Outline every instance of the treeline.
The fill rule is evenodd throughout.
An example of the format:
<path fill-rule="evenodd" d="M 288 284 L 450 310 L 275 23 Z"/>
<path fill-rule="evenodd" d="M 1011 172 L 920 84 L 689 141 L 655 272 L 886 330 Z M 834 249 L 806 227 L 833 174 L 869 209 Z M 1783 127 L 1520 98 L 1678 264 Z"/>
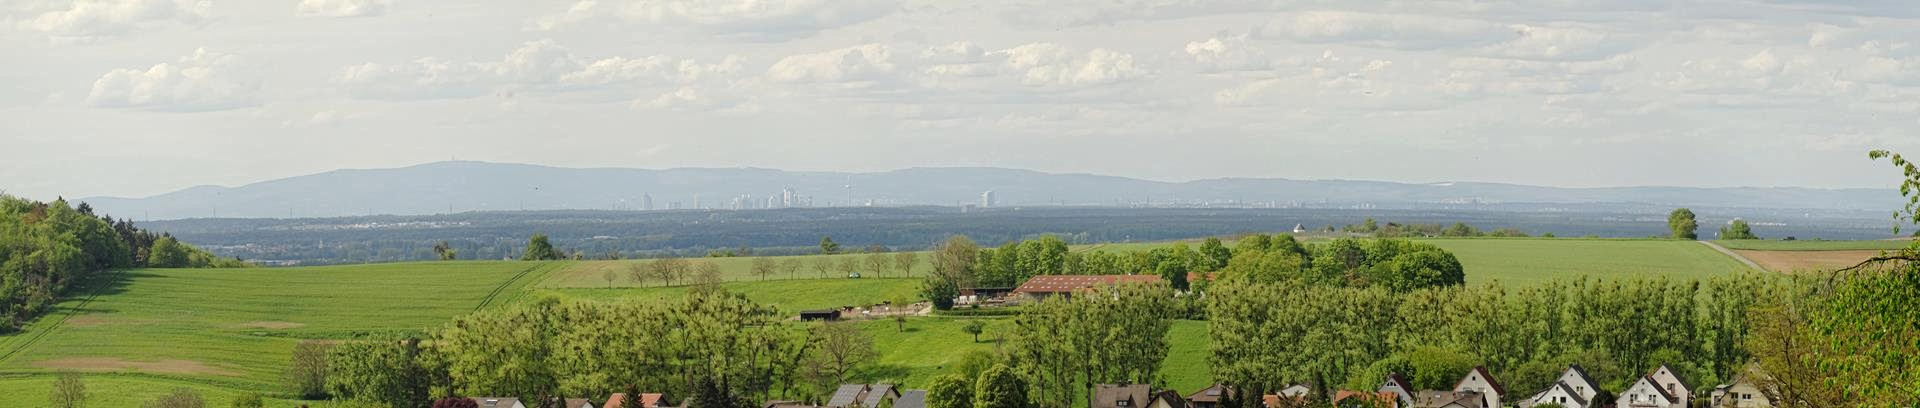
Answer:
<path fill-rule="evenodd" d="M 1485 231 L 1463 222 L 1456 222 L 1452 225 L 1390 222 L 1383 225 L 1371 218 L 1367 218 L 1360 224 L 1347 224 L 1340 228 L 1342 232 L 1365 234 L 1370 234 L 1376 237 L 1387 238 L 1442 237 L 1529 237 L 1527 233 L 1519 229 L 1506 227 Z M 1545 233 L 1542 237 L 1554 237 L 1553 233 Z M 1328 232 L 1332 232 L 1332 226 L 1323 229 Z"/>
<path fill-rule="evenodd" d="M 724 291 L 716 285 L 698 285 L 679 300 L 568 301 L 548 297 L 526 304 L 462 316 L 423 339 L 392 339 L 340 343 L 305 342 L 296 348 L 290 378 L 303 397 L 375 404 L 394 408 L 423 407 L 436 400 L 459 396 L 517 397 L 531 407 L 553 406 L 559 398 L 605 399 L 610 393 L 664 393 L 667 403 L 700 408 L 749 408 L 774 399 L 824 403 L 838 384 L 880 380 L 873 364 L 878 357 L 871 335 L 851 323 L 790 324 L 774 309 Z M 986 401 L 993 407 L 1069 406 L 1089 395 L 1091 383 L 1154 383 L 1168 353 L 1169 307 L 1175 293 L 1164 283 L 1104 287 L 1086 296 L 1052 298 L 1032 305 L 1019 317 L 1005 343 L 992 352 L 970 354 L 952 372 L 929 383 L 929 400 Z"/>
<path fill-rule="evenodd" d="M 1372 390 L 1388 372 L 1406 375 L 1420 387 L 1445 388 L 1475 366 L 1485 366 L 1508 387 L 1510 399 L 1522 398 L 1545 387 L 1570 364 L 1579 364 L 1604 387 L 1616 390 L 1663 363 L 1705 387 L 1728 380 L 1750 360 L 1743 343 L 1750 330 L 1748 308 L 1782 282 L 1760 274 L 1699 281 L 1577 279 L 1514 290 L 1496 286 L 1427 288 L 1399 293 L 1379 287 L 1331 288 L 1296 282 L 1222 282 L 1209 293 L 1211 369 L 1220 382 L 1271 392 L 1298 383 Z"/>
<path fill-rule="evenodd" d="M 42 312 L 73 287 L 100 272 L 112 269 L 151 267 L 228 267 L 245 265 L 237 260 L 222 260 L 207 252 L 179 242 L 170 235 L 153 233 L 136 227 L 129 221 L 96 214 L 85 202 L 74 208 L 61 198 L 52 202 L 38 202 L 0 194 L 0 301 L 4 301 L 4 310 L 0 310 L 0 333 L 13 331 Z"/>
<path fill-rule="evenodd" d="M 1289 234 L 1243 236 L 1230 249 L 1218 238 L 1207 238 L 1196 249 L 1183 242 L 1160 248 L 1125 252 L 1093 251 L 1071 252 L 1063 240 L 1050 236 L 1019 242 L 1012 242 L 995 249 L 982 249 L 966 236 L 953 236 L 932 251 L 934 271 L 929 275 L 921 293 L 937 307 L 945 310 L 962 287 L 1016 287 L 1036 275 L 1158 275 L 1177 290 L 1203 289 L 1213 279 L 1265 282 L 1295 281 L 1317 286 L 1356 287 L 1380 287 L 1399 292 L 1428 287 L 1464 284 L 1465 270 L 1454 255 L 1434 245 L 1409 240 L 1340 238 L 1324 243 L 1302 243 Z M 1201 282 L 1189 282 L 1189 276 L 1201 276 Z"/>

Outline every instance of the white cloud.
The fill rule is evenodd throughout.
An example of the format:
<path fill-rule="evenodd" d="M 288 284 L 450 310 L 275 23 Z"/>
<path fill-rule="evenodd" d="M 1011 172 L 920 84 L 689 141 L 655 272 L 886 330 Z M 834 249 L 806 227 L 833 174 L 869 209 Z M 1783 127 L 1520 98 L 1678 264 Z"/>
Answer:
<path fill-rule="evenodd" d="M 1591 60 L 1604 59 L 1630 51 L 1638 45 L 1636 41 L 1590 28 L 1567 26 L 1554 27 L 1550 26 L 1516 25 L 1510 29 L 1519 36 L 1509 41 L 1489 46 L 1484 50 L 1490 54 L 1513 58 L 1547 60 Z"/>
<path fill-rule="evenodd" d="M 93 83 L 87 100 L 90 104 L 101 107 L 138 108 L 166 111 L 205 111 L 231 109 L 258 105 L 261 82 L 258 71 L 237 57 L 201 49 L 175 62 L 158 64 L 146 69 L 118 69 L 107 73 Z"/>
<path fill-rule="evenodd" d="M 897 11 L 901 4 L 890 0 L 611 0 L 604 3 L 596 0 L 582 0 L 571 5 L 563 12 L 538 18 L 533 24 L 535 29 L 552 30 L 610 19 L 630 23 L 640 23 L 685 28 L 707 33 L 744 36 L 764 40 L 784 40 L 799 36 L 808 36 L 820 31 L 866 22 Z"/>
<path fill-rule="evenodd" d="M 1225 38 L 1215 37 L 1202 41 L 1190 42 L 1182 50 L 1204 72 L 1256 71 L 1274 68 L 1279 63 L 1245 38 Z"/>
<path fill-rule="evenodd" d="M 374 16 L 384 14 L 392 4 L 392 0 L 301 0 L 296 9 L 296 15 L 303 16 L 334 17 L 351 17 Z"/>
<path fill-rule="evenodd" d="M 759 113 L 760 109 L 757 99 L 714 94 L 694 87 L 682 87 L 671 92 L 665 93 L 651 99 L 637 100 L 633 103 L 633 108 L 645 110 L 666 110 L 678 112 L 715 112 L 745 114 Z"/>
<path fill-rule="evenodd" d="M 993 56 L 1005 57 L 1007 66 L 1022 73 L 1023 81 L 1029 85 L 1072 87 L 1081 87 L 1102 85 L 1148 77 L 1151 71 L 1136 64 L 1132 55 L 1097 47 L 1084 53 L 1074 52 L 1056 44 L 1048 43 L 1034 43 L 992 53 Z"/>
<path fill-rule="evenodd" d="M 1513 39 L 1516 35 L 1513 29 L 1484 21 L 1424 15 L 1400 14 L 1383 14 L 1341 11 L 1316 11 L 1289 15 L 1277 18 L 1253 32 L 1257 38 L 1278 39 L 1317 44 L 1339 43 L 1372 47 L 1412 50 L 1425 50 L 1471 48 L 1495 44 Z"/>
<path fill-rule="evenodd" d="M 45 33 L 55 38 L 74 39 L 86 39 L 124 35 L 141 26 L 169 21 L 190 24 L 199 23 L 210 16 L 211 1 L 202 0 L 79 0 L 62 10 L 45 12 L 30 20 L 20 22 L 20 27 Z"/>
<path fill-rule="evenodd" d="M 585 91 L 618 91 L 628 89 L 673 86 L 693 82 L 714 80 L 726 82 L 743 70 L 740 57 L 729 55 L 717 62 L 709 63 L 660 55 L 637 57 L 584 58 L 550 40 L 526 42 L 497 61 L 459 62 L 429 57 L 402 64 L 369 63 L 343 68 L 334 80 L 351 96 L 366 99 L 399 100 L 420 99 L 467 98 L 498 92 L 525 90 L 552 92 Z"/>
<path fill-rule="evenodd" d="M 881 44 L 867 44 L 857 46 L 785 57 L 768 68 L 767 74 L 772 80 L 782 82 L 872 82 L 886 79 L 895 73 L 896 69 L 889 47 Z"/>

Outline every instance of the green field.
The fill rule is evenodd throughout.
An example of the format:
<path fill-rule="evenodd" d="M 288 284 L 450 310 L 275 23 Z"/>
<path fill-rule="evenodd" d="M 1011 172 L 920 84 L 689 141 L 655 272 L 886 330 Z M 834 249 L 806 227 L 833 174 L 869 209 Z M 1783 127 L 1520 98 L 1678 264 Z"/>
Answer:
<path fill-rule="evenodd" d="M 1455 254 L 1464 266 L 1469 285 L 1496 282 L 1511 287 L 1529 285 L 1581 275 L 1599 278 L 1632 278 L 1665 277 L 1677 279 L 1705 278 L 1749 270 L 1743 264 L 1696 242 L 1667 240 L 1540 238 L 1464 238 L 1460 239 L 1427 239 L 1422 241 L 1439 246 Z"/>
<path fill-rule="evenodd" d="M 622 260 L 618 261 L 586 261 L 574 262 L 568 267 L 554 273 L 538 286 L 549 288 L 598 288 L 643 286 L 637 284 L 628 277 L 629 271 L 632 267 L 645 264 L 649 260 Z M 813 266 L 820 259 L 832 260 L 835 266 L 827 277 L 845 277 L 849 272 L 840 266 L 847 258 L 863 262 L 868 254 L 842 254 L 838 255 L 819 255 L 766 257 L 777 261 L 800 260 L 803 266 L 791 276 L 783 271 L 766 279 L 816 279 L 823 277 Z M 752 263 L 755 257 L 723 257 L 719 258 L 687 258 L 695 262 L 709 261 L 718 264 L 725 279 L 729 281 L 754 281 L 762 278 L 752 274 Z M 920 258 L 914 266 L 911 276 L 923 276 L 931 267 L 924 252 L 914 252 Z M 607 271 L 614 271 L 615 279 L 611 284 L 604 278 Z M 886 274 L 877 277 L 898 277 L 897 271 L 890 268 Z M 660 286 L 661 282 L 649 279 L 644 286 Z M 889 262 L 894 254 L 888 252 Z"/>
<path fill-rule="evenodd" d="M 1810 240 L 1783 241 L 1779 240 L 1720 240 L 1714 242 L 1730 249 L 1741 250 L 1782 251 L 1835 251 L 1858 250 L 1894 250 L 1906 248 L 1914 242 L 1910 240 L 1854 240 L 1844 241 Z"/>
<path fill-rule="evenodd" d="M 743 294 L 757 302 L 778 307 L 789 314 L 805 310 L 877 304 L 899 298 L 912 302 L 918 299 L 920 279 L 811 279 L 732 282 L 726 285 L 729 291 Z M 603 300 L 619 298 L 638 298 L 669 299 L 682 297 L 688 289 L 684 286 L 666 287 L 655 286 L 643 288 L 595 289 L 551 288 L 534 289 L 531 294 L 520 299 L 532 299 L 549 294 L 564 297 Z"/>
<path fill-rule="evenodd" d="M 147 399 L 174 387 L 166 383 L 280 394 L 284 369 L 296 341 L 302 338 L 347 338 L 374 332 L 415 331 L 433 327 L 488 304 L 501 304 L 527 293 L 526 287 L 560 263 L 476 262 L 447 262 L 298 268 L 141 270 L 118 273 L 118 279 L 99 285 L 97 298 L 64 301 L 55 312 L 21 332 L 0 338 L 0 349 L 7 353 L 0 370 L 3 375 L 41 374 L 17 381 L 49 380 L 44 374 L 67 370 L 107 374 L 88 378 L 115 378 L 101 385 L 125 389 L 118 393 L 127 398 Z M 0 393 L 0 406 L 45 402 L 45 390 L 23 394 Z M 138 379 L 144 382 L 125 382 L 116 379 Z"/>

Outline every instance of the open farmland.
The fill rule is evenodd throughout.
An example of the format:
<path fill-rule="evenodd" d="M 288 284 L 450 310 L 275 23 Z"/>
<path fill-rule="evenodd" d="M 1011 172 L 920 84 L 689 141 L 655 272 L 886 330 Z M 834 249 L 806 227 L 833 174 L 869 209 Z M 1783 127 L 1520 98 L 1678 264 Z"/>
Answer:
<path fill-rule="evenodd" d="M 1850 267 L 1884 252 L 1880 250 L 1838 250 L 1792 251 L 1768 250 L 1764 251 L 1746 250 L 1735 250 L 1735 252 L 1761 265 L 1769 270 L 1780 272 L 1793 272 L 1836 269 Z"/>
<path fill-rule="evenodd" d="M 1510 287 L 1528 285 L 1583 275 L 1600 279 L 1665 277 L 1675 279 L 1704 278 L 1749 270 L 1743 264 L 1694 241 L 1648 240 L 1547 238 L 1474 238 L 1470 239 L 1427 239 L 1422 241 L 1439 246 L 1455 254 L 1465 267 L 1467 282 L 1475 285 L 1497 281 Z"/>
<path fill-rule="evenodd" d="M 757 302 L 776 307 L 785 312 L 792 313 L 805 310 L 876 304 L 896 299 L 917 300 L 921 279 L 856 279 L 838 278 L 756 281 L 737 281 L 724 285 L 731 292 L 740 293 Z M 534 299 L 550 294 L 562 297 L 600 300 L 621 299 L 672 299 L 682 297 L 689 288 L 685 286 L 664 287 L 652 286 L 643 288 L 621 288 L 613 289 L 599 288 L 535 289 L 533 293 L 520 299 Z"/>
<path fill-rule="evenodd" d="M 59 370 L 102 374 L 90 378 L 115 378 L 102 384 L 103 389 L 121 389 L 122 378 L 143 380 L 125 385 L 121 397 L 143 401 L 174 387 L 164 383 L 267 393 L 281 392 L 282 377 L 293 346 L 300 338 L 349 338 L 379 332 L 412 332 L 441 325 L 451 318 L 491 304 L 501 304 L 524 293 L 526 286 L 560 263 L 482 262 L 446 262 L 273 269 L 158 269 L 125 271 L 96 289 L 97 296 L 64 301 L 55 311 L 22 332 L 0 338 L 0 349 L 6 352 L 0 373 L 42 375 L 9 381 L 50 381 L 48 374 Z M 45 388 L 24 395 L 0 391 L 0 407 L 44 403 Z M 0 381 L 0 390 L 21 385 Z"/>
<path fill-rule="evenodd" d="M 1895 240 L 1800 240 L 1792 241 L 1770 240 L 1720 240 L 1714 242 L 1730 249 L 1737 250 L 1764 251 L 1854 251 L 1877 250 L 1892 250 L 1901 249 L 1913 244 L 1912 240 L 1897 239 Z"/>
<path fill-rule="evenodd" d="M 567 267 L 557 271 L 537 286 L 547 288 L 606 288 L 610 286 L 603 273 L 610 271 L 615 273 L 615 279 L 610 285 L 614 287 L 629 287 L 658 286 L 662 283 L 651 278 L 643 284 L 634 282 L 628 275 L 631 268 L 652 261 L 651 260 L 611 260 L 574 262 Z M 850 272 L 843 265 L 849 260 L 861 263 L 863 269 L 869 254 L 840 254 L 832 255 L 787 256 L 763 257 L 778 262 L 800 261 L 800 268 L 790 274 L 783 270 L 766 279 L 816 279 L 824 277 L 815 267 L 816 263 L 826 259 L 834 265 L 826 277 L 843 278 Z M 713 262 L 719 266 L 724 278 L 729 281 L 753 281 L 762 279 L 752 274 L 752 262 L 761 257 L 717 257 L 713 258 L 685 258 L 694 262 Z M 919 257 L 912 269 L 912 276 L 923 276 L 931 267 L 924 252 L 913 252 Z M 898 272 L 892 265 L 894 253 L 884 253 L 889 262 L 889 269 L 882 277 L 898 277 Z"/>

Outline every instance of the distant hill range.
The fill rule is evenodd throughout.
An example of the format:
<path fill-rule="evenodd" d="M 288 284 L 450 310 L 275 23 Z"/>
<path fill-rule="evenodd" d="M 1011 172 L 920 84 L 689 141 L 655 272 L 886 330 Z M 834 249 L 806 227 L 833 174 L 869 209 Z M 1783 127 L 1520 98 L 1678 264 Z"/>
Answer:
<path fill-rule="evenodd" d="M 1623 187 L 1611 188 L 1565 188 L 1470 182 L 1419 184 L 1370 181 L 1231 178 L 1172 182 L 1083 174 L 1059 174 L 1000 168 L 915 168 L 875 173 L 799 172 L 751 168 L 687 168 L 659 170 L 622 168 L 571 168 L 464 161 L 449 161 L 392 169 L 340 170 L 231 187 L 202 186 L 145 198 L 96 197 L 83 199 L 108 214 L 144 219 L 332 217 L 377 214 L 416 215 L 458 212 L 575 209 L 631 210 L 708 208 L 712 209 L 850 206 L 958 206 L 983 204 L 983 193 L 991 190 L 995 207 L 1052 205 L 1158 207 L 1250 207 L 1553 210 L 1652 210 L 1682 206 L 1709 208 L 1800 209 L 1831 211 L 1889 211 L 1900 206 L 1902 198 L 1889 189 Z"/>

